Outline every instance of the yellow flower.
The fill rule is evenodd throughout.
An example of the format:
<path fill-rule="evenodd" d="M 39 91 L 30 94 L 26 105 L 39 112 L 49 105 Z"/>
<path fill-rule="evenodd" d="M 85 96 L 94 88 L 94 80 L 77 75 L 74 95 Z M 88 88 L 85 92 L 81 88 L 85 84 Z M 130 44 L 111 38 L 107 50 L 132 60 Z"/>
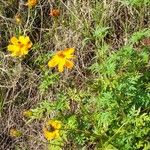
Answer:
<path fill-rule="evenodd" d="M 10 40 L 10 43 L 7 47 L 8 51 L 9 51 L 13 54 L 10 54 L 14 57 L 21 57 L 27 54 L 28 54 L 29 50 L 29 48 L 33 47 L 32 46 L 32 43 L 29 38 L 28 36 L 20 36 L 18 40 L 16 37 L 12 37 Z"/>
<path fill-rule="evenodd" d="M 50 120 L 45 124 L 47 125 L 43 128 L 43 132 L 44 136 L 47 140 L 51 140 L 55 139 L 59 137 L 59 130 L 61 127 L 61 122 L 56 120 Z"/>
<path fill-rule="evenodd" d="M 71 61 L 70 60 L 70 59 L 75 58 L 73 54 L 74 52 L 74 48 L 68 48 L 70 49 L 61 50 L 63 51 L 58 51 L 48 63 L 49 68 L 50 67 L 54 67 L 58 65 L 58 70 L 59 72 L 63 72 L 64 68 L 64 66 L 70 69 L 74 66 L 73 62 Z"/>
<path fill-rule="evenodd" d="M 22 132 L 14 128 L 10 129 L 10 136 L 13 137 L 20 137 L 22 134 Z"/>
<path fill-rule="evenodd" d="M 29 118 L 33 115 L 32 111 L 28 110 L 27 110 L 23 112 L 23 116 L 27 118 Z"/>
<path fill-rule="evenodd" d="M 30 8 L 31 8 L 36 5 L 37 1 L 38 0 L 27 0 L 29 1 L 25 4 Z"/>

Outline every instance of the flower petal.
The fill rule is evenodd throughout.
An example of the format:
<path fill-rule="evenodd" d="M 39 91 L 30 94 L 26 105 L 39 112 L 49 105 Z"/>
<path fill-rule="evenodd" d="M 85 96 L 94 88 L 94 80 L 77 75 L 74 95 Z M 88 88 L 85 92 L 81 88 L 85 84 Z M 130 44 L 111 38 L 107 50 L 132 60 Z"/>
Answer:
<path fill-rule="evenodd" d="M 30 40 L 29 36 L 26 36 L 25 39 L 25 43 L 28 44 L 29 44 Z"/>
<path fill-rule="evenodd" d="M 56 136 L 56 135 L 55 131 L 51 132 L 48 131 L 47 128 L 44 127 L 43 130 L 44 137 L 48 140 L 51 140 L 55 138 Z"/>
<path fill-rule="evenodd" d="M 13 52 L 12 52 L 11 56 L 14 57 L 19 57 L 17 56 L 21 57 L 21 55 L 19 51 L 15 51 Z"/>
<path fill-rule="evenodd" d="M 18 43 L 18 40 L 14 35 L 10 40 L 11 43 L 15 45 L 16 44 Z"/>
<path fill-rule="evenodd" d="M 8 51 L 19 51 L 19 46 L 13 45 L 8 45 L 7 47 Z"/>
<path fill-rule="evenodd" d="M 63 72 L 65 63 L 65 59 L 60 59 L 58 66 L 58 70 L 59 72 Z"/>
<path fill-rule="evenodd" d="M 75 49 L 73 48 L 66 48 L 68 49 L 64 49 L 63 53 L 67 56 L 68 55 L 72 55 L 70 54 L 74 53 Z"/>
<path fill-rule="evenodd" d="M 19 42 L 23 43 L 25 39 L 25 37 L 23 36 L 19 36 Z"/>
<path fill-rule="evenodd" d="M 25 46 L 23 46 L 20 50 L 21 55 L 25 55 L 28 54 L 29 51 L 27 47 Z"/>
<path fill-rule="evenodd" d="M 55 130 L 54 133 L 55 131 L 55 138 L 59 138 L 59 130 Z"/>
<path fill-rule="evenodd" d="M 70 69 L 74 66 L 74 63 L 72 61 L 68 60 L 66 60 L 65 66 Z"/>
<path fill-rule="evenodd" d="M 51 126 L 55 129 L 60 129 L 61 127 L 61 122 L 56 120 L 49 120 L 48 123 L 48 127 L 50 125 Z"/>
<path fill-rule="evenodd" d="M 48 66 L 51 67 L 55 67 L 59 62 L 59 61 L 55 55 L 48 63 Z"/>
<path fill-rule="evenodd" d="M 20 36 L 19 38 L 19 42 L 20 42 L 25 45 L 27 45 L 30 41 L 29 37 L 28 36 L 24 37 L 26 36 Z"/>
<path fill-rule="evenodd" d="M 30 48 L 31 48 L 33 44 L 31 43 L 33 42 L 29 41 L 27 47 Z"/>

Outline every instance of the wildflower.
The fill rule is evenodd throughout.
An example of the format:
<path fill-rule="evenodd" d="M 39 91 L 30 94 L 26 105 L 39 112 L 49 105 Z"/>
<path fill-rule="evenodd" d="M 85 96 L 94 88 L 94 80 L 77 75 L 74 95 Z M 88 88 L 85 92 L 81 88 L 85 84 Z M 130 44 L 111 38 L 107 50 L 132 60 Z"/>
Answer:
<path fill-rule="evenodd" d="M 55 139 L 59 137 L 59 130 L 61 127 L 61 122 L 56 120 L 50 120 L 45 124 L 47 125 L 43 128 L 43 132 L 44 136 L 47 140 L 51 140 Z"/>
<path fill-rule="evenodd" d="M 57 52 L 52 59 L 48 62 L 48 66 L 50 67 L 54 67 L 58 65 L 58 70 L 59 72 L 63 72 L 64 68 L 64 66 L 70 69 L 71 69 L 74 65 L 72 61 L 69 60 L 73 58 L 74 58 L 73 52 L 74 54 L 74 48 L 70 48 L 68 49 L 62 50 Z"/>
<path fill-rule="evenodd" d="M 30 8 L 34 7 L 37 3 L 37 0 L 27 0 L 29 1 L 25 4 Z"/>
<path fill-rule="evenodd" d="M 24 111 L 23 114 L 24 117 L 29 118 L 33 115 L 32 111 L 28 110 L 26 111 Z"/>
<path fill-rule="evenodd" d="M 20 14 L 16 14 L 14 20 L 15 18 L 15 22 L 18 24 L 22 23 L 21 22 L 21 19 Z"/>
<path fill-rule="evenodd" d="M 25 55 L 28 54 L 29 50 L 29 48 L 33 47 L 32 46 L 32 43 L 29 38 L 28 36 L 19 36 L 19 39 L 17 39 L 17 38 L 13 36 L 10 40 L 10 43 L 7 47 L 8 51 L 9 51 L 13 54 L 10 54 L 14 57 L 18 57 L 16 56 L 20 57 Z"/>
<path fill-rule="evenodd" d="M 142 43 L 146 46 L 150 46 L 150 38 L 146 38 L 142 40 Z"/>
<path fill-rule="evenodd" d="M 60 15 L 60 11 L 57 9 L 52 9 L 49 14 L 50 16 L 55 17 L 59 16 Z"/>
<path fill-rule="evenodd" d="M 10 129 L 10 136 L 13 137 L 20 137 L 22 134 L 22 132 L 14 128 Z"/>

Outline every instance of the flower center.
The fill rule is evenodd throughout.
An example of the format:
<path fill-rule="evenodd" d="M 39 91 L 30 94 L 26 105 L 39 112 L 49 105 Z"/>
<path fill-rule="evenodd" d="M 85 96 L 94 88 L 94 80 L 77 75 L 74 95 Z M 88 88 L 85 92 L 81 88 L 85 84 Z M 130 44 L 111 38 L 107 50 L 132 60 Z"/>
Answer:
<path fill-rule="evenodd" d="M 55 131 L 55 128 L 51 125 L 50 124 L 47 128 L 48 131 L 51 132 Z"/>
<path fill-rule="evenodd" d="M 24 45 L 25 44 L 22 44 L 19 40 L 18 44 L 21 49 Z"/>
<path fill-rule="evenodd" d="M 61 52 L 61 53 L 57 55 L 61 58 L 65 58 L 65 55 Z"/>

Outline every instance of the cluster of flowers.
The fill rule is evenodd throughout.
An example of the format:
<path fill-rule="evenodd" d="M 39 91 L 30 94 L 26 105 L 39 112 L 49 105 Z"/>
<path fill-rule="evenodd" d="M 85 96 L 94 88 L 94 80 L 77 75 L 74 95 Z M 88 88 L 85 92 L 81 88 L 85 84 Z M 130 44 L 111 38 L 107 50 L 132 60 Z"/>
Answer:
<path fill-rule="evenodd" d="M 7 48 L 8 48 L 8 51 L 10 51 L 12 56 L 15 57 L 21 57 L 27 54 L 28 54 L 29 50 L 32 46 L 33 45 L 28 36 L 19 36 L 19 38 L 13 37 L 10 39 L 10 43 Z M 54 67 L 58 65 L 58 69 L 61 73 L 64 69 L 64 65 L 65 66 L 68 68 L 72 68 L 73 66 L 73 62 L 68 59 L 75 57 L 71 54 L 74 52 L 74 49 L 72 48 L 69 49 L 66 49 L 62 51 L 59 51 L 55 54 L 51 60 L 49 60 L 48 65 L 50 67 Z M 44 136 L 47 140 L 51 140 L 59 137 L 59 130 L 61 127 L 61 122 L 56 120 L 49 120 L 46 124 L 46 125 L 43 129 Z M 11 129 L 10 131 L 10 135 L 13 137 L 17 137 L 21 135 L 20 133 L 21 132 L 14 129 Z M 26 111 L 25 113 L 24 111 L 24 116 L 30 117 L 32 115 L 30 111 Z"/>
<path fill-rule="evenodd" d="M 74 51 L 74 48 L 66 48 L 68 49 L 61 50 L 55 53 L 55 54 L 51 60 L 49 60 L 48 65 L 51 69 L 51 67 L 55 67 L 58 66 L 58 70 L 59 72 L 63 72 L 64 71 L 64 67 L 66 67 L 70 69 L 74 66 L 74 63 L 69 59 L 72 59 L 76 57 L 73 55 Z M 27 36 L 19 36 L 19 38 L 17 38 L 14 36 L 10 39 L 10 43 L 7 47 L 8 51 L 12 52 L 11 53 L 11 56 L 16 57 L 21 57 L 28 54 L 29 50 L 32 46 L 33 45 L 29 37 Z"/>
<path fill-rule="evenodd" d="M 43 130 L 43 134 L 46 139 L 48 140 L 52 140 L 58 138 L 60 135 L 60 130 L 62 125 L 61 121 L 56 120 L 52 119 L 53 120 L 48 120 L 42 130 Z M 26 118 L 31 118 L 33 114 L 32 111 L 28 110 L 27 110 L 23 112 L 23 116 Z M 12 133 L 17 133 L 20 131 L 16 132 L 16 129 L 15 132 Z"/>
<path fill-rule="evenodd" d="M 30 49 L 32 48 L 33 44 L 30 39 L 29 36 L 21 35 L 18 37 L 14 36 L 10 38 L 9 44 L 7 47 L 8 51 L 10 52 L 12 57 L 22 57 L 28 54 Z M 58 66 L 58 70 L 59 72 L 63 72 L 64 71 L 64 67 L 66 67 L 69 69 L 70 69 L 74 66 L 74 62 L 73 64 L 72 60 L 74 58 L 76 57 L 73 54 L 75 50 L 73 49 L 75 48 L 65 48 L 67 49 L 57 51 L 54 55 L 48 62 L 48 67 L 54 67 Z M 62 125 L 60 121 L 56 120 L 48 120 L 43 128 L 43 133 L 44 137 L 48 140 L 51 140 L 59 137 L 60 133 L 60 129 Z M 10 131 L 10 136 L 14 137 L 18 137 L 22 135 L 22 133 L 16 129 L 14 128 L 13 127 Z M 34 7 L 37 3 L 39 1 L 35 0 L 28 0 L 27 4 L 26 2 L 26 6 L 27 6 L 30 8 Z M 54 9 L 50 11 L 49 15 L 53 17 L 56 17 L 60 15 L 60 13 L 58 9 Z M 32 112 L 30 111 L 25 111 L 24 114 L 24 116 L 28 117 L 32 116 Z M 20 16 L 18 13 L 15 17 L 16 22 L 19 23 L 21 22 Z"/>
<path fill-rule="evenodd" d="M 56 120 L 48 120 L 42 130 L 43 130 L 43 134 L 46 139 L 49 140 L 49 141 L 60 137 L 60 131 L 62 124 L 60 121 Z M 10 131 L 10 136 L 13 138 L 21 137 L 22 136 L 22 132 L 21 131 L 16 129 L 17 128 L 11 128 Z"/>
<path fill-rule="evenodd" d="M 54 8 L 50 10 L 49 15 L 49 16 L 53 17 L 57 17 L 61 14 L 60 13 L 59 9 L 55 8 Z M 32 8 L 37 4 L 38 0 L 28 0 L 28 1 L 25 5 L 29 7 L 31 9 Z M 14 19 L 16 23 L 17 24 L 21 24 L 22 21 L 21 16 L 19 13 L 17 13 L 14 18 Z"/>
<path fill-rule="evenodd" d="M 67 67 L 69 69 L 73 68 L 74 64 L 71 60 L 76 57 L 73 55 L 74 51 L 74 48 L 66 48 L 66 49 L 56 52 L 51 60 L 49 60 L 48 64 L 49 68 L 58 66 L 58 70 L 59 72 L 63 72 L 64 71 L 64 67 Z M 18 38 L 14 36 L 10 39 L 10 43 L 7 48 L 9 49 L 7 50 L 11 52 L 11 56 L 16 57 L 23 57 L 23 56 L 28 54 L 29 50 L 33 45 L 29 37 L 27 36 L 19 36 Z M 38 0 L 27 0 L 29 1 L 25 4 L 30 8 L 34 7 L 37 4 Z M 55 17 L 59 16 L 60 14 L 59 10 L 57 9 L 52 9 L 49 14 L 50 16 Z M 20 15 L 18 13 L 15 17 L 15 19 L 17 23 L 21 23 Z"/>

